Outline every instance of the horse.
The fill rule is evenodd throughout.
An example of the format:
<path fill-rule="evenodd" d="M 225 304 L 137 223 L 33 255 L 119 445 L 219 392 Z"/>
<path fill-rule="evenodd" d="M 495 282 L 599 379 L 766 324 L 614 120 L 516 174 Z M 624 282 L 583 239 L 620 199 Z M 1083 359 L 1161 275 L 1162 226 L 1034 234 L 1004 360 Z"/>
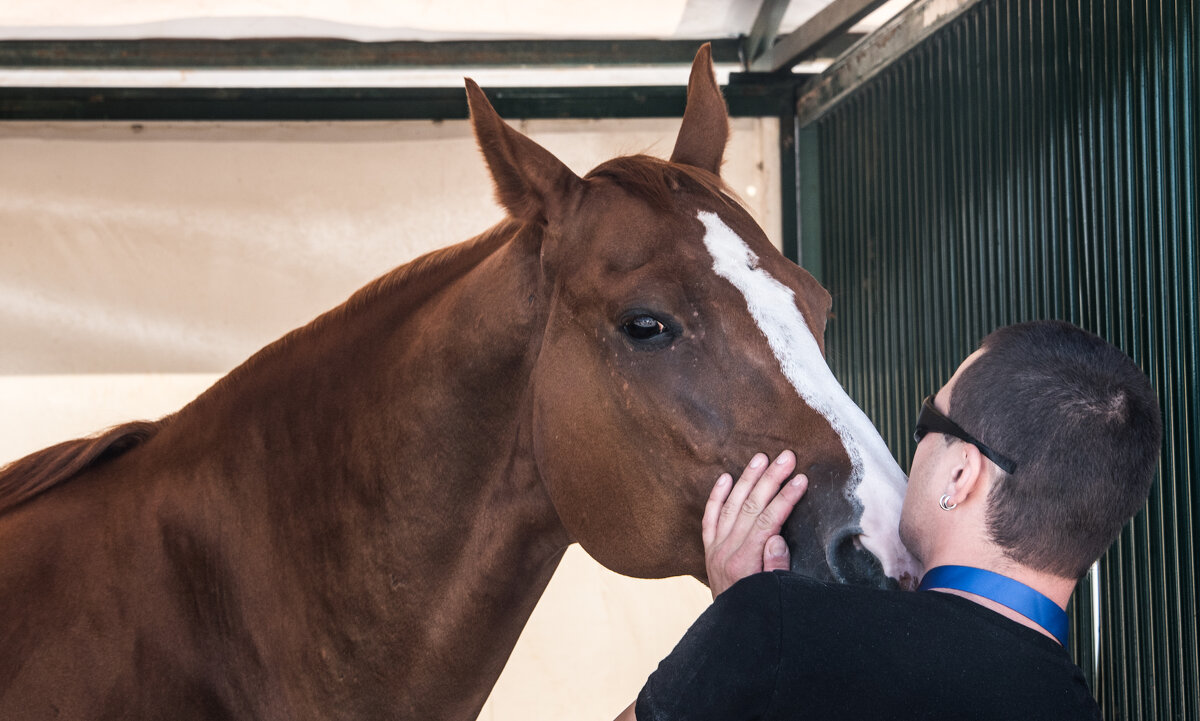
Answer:
<path fill-rule="evenodd" d="M 466 82 L 472 125 L 506 219 L 474 238 L 419 258 L 371 282 L 339 306 L 261 350 L 182 409 L 155 422 L 134 422 L 33 453 L 0 473 L 0 719 L 473 719 L 478 713 L 567 546 L 575 542 L 611 570 L 638 577 L 706 576 L 698 522 L 716 476 L 740 469 L 754 452 L 792 449 L 811 482 L 806 497 L 784 527 L 795 570 L 823 579 L 909 586 L 920 572 L 896 534 L 905 478 L 865 415 L 847 398 L 824 362 L 823 334 L 832 299 L 813 277 L 781 255 L 719 179 L 729 121 L 706 45 L 695 57 L 682 124 L 669 161 L 641 155 L 609 159 L 582 177 L 501 119 L 476 83 Z"/>

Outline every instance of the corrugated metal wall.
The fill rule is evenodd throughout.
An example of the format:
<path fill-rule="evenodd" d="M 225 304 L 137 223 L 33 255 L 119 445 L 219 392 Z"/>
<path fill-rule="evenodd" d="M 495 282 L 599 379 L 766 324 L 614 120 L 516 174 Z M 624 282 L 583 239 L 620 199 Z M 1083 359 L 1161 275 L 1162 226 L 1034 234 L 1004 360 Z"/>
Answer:
<path fill-rule="evenodd" d="M 1200 719 L 1196 582 L 1200 505 L 1200 330 L 1197 152 L 1200 16 L 1194 0 L 998 0 L 978 3 L 815 121 L 821 192 L 819 219 L 801 218 L 802 227 L 820 227 L 822 279 L 835 298 L 827 340 L 831 364 L 853 397 L 866 407 L 905 466 L 912 453 L 911 426 L 920 399 L 946 381 L 958 363 L 995 326 L 1032 318 L 1062 317 L 1100 334 L 1128 352 L 1151 377 L 1161 397 L 1167 430 L 1161 470 L 1150 501 L 1101 563 L 1095 599 L 1085 586 L 1074 600 L 1072 652 L 1089 674 L 1107 719 Z M 1098 657 L 1093 655 L 1092 602 L 1099 607 Z"/>

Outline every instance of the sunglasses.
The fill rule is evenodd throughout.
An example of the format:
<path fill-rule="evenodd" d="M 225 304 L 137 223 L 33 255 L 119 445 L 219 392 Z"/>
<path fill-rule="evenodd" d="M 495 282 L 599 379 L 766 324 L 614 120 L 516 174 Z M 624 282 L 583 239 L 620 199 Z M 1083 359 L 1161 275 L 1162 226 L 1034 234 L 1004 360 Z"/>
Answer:
<path fill-rule="evenodd" d="M 931 431 L 951 436 L 976 446 L 982 454 L 1006 472 L 1010 474 L 1015 473 L 1016 463 L 1007 457 L 993 450 L 972 436 L 956 423 L 937 410 L 933 404 L 933 395 L 924 399 L 917 421 L 913 439 L 919 443 L 924 436 Z"/>

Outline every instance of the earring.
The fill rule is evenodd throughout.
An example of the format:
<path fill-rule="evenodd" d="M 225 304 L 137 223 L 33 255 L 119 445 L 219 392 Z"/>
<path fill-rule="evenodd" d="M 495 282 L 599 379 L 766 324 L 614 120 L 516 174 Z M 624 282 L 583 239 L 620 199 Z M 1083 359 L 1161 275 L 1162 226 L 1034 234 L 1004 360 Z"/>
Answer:
<path fill-rule="evenodd" d="M 951 497 L 949 494 L 943 494 L 939 500 L 938 504 L 941 509 L 945 511 L 949 511 L 957 507 L 957 504 L 950 504 L 949 501 Z"/>

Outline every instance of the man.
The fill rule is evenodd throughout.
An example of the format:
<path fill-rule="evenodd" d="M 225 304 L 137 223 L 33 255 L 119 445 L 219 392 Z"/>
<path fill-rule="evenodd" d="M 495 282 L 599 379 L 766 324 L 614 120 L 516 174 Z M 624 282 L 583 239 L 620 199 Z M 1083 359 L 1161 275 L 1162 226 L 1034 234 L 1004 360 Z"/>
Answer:
<path fill-rule="evenodd" d="M 939 392 L 923 403 L 900 529 L 901 538 L 926 569 L 920 592 L 886 591 L 822 583 L 790 573 L 758 573 L 788 568 L 787 549 L 778 533 L 784 519 L 805 491 L 803 475 L 785 484 L 794 469 L 795 457 L 786 451 L 772 464 L 758 454 L 735 485 L 727 474 L 716 482 L 703 518 L 703 534 L 710 585 L 715 601 L 653 674 L 623 719 L 760 719 L 1100 719 L 1099 711 L 1079 671 L 1063 647 L 1066 636 L 1065 608 L 1076 583 L 1147 499 L 1161 444 L 1160 410 L 1149 381 L 1123 353 L 1099 338 L 1063 321 L 1041 321 L 1002 328 L 990 334 Z"/>

